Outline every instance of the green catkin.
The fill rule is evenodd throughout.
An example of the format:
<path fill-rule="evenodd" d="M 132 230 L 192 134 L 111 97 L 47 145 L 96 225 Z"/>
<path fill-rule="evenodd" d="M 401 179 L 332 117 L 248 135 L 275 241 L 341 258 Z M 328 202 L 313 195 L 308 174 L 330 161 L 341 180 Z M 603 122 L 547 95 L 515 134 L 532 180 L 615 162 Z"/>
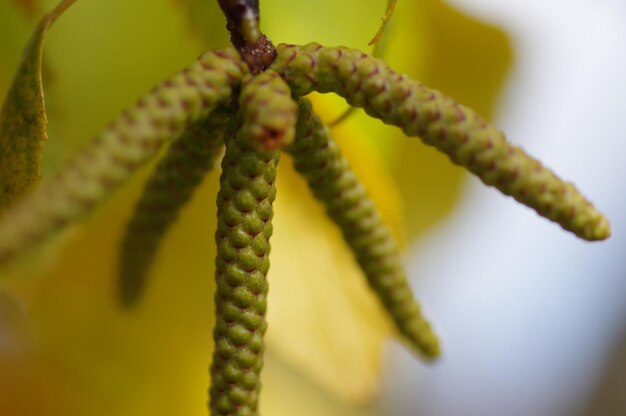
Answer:
<path fill-rule="evenodd" d="M 0 264 L 4 263 L 43 240 L 66 225 L 88 213 L 109 194 L 123 183 L 137 168 L 153 158 L 168 141 L 179 136 L 188 124 L 206 118 L 215 107 L 229 99 L 247 69 L 233 47 L 206 53 L 193 64 L 156 87 L 112 123 L 57 174 L 3 215 L 0 219 Z"/>
<path fill-rule="evenodd" d="M 439 355 L 439 344 L 427 321 L 423 317 L 419 307 L 412 294 L 403 268 L 399 251 L 388 229 L 383 222 L 372 201 L 367 195 L 366 191 L 341 154 L 337 145 L 331 138 L 328 130 L 313 112 L 309 100 L 301 99 L 294 145 L 285 149 L 293 156 L 296 170 L 305 177 L 316 198 L 324 204 L 328 214 L 340 228 L 346 241 L 352 250 L 370 285 L 374 289 L 399 330 L 417 351 L 421 352 L 425 357 L 433 358 Z"/>
<path fill-rule="evenodd" d="M 278 56 L 272 67 L 276 72 L 280 73 L 292 88 L 294 95 L 305 95 L 313 91 L 334 92 L 345 98 L 353 106 L 364 108 L 368 114 L 390 124 L 398 126 L 409 136 L 419 136 L 425 144 L 431 145 L 449 156 L 453 162 L 463 166 L 476 175 L 486 184 L 495 187 L 505 194 L 534 209 L 539 214 L 559 224 L 565 229 L 586 240 L 601 240 L 610 237 L 610 228 L 607 220 L 577 190 L 574 185 L 563 181 L 539 162 L 527 155 L 519 148 L 508 143 L 503 133 L 487 123 L 472 110 L 457 103 L 450 98 L 421 84 L 393 71 L 383 62 L 356 50 L 343 47 L 326 48 L 313 43 L 304 46 L 278 45 Z"/>
<path fill-rule="evenodd" d="M 243 131 L 254 142 L 260 144 L 262 148 L 274 150 L 293 142 L 295 131 L 295 124 L 297 116 L 297 106 L 291 96 L 291 89 L 278 74 L 272 70 L 268 70 L 257 75 L 244 78 L 244 87 L 239 101 L 244 117 Z"/>
<path fill-rule="evenodd" d="M 296 107 L 286 89 L 286 94 L 266 95 L 282 82 L 271 71 L 245 79 L 239 100 L 243 122 L 238 132 L 236 122 L 228 128 L 226 138 L 226 151 L 222 164 L 221 182 L 217 200 L 218 207 L 216 277 L 217 286 L 215 298 L 216 318 L 214 333 L 215 348 L 211 370 L 210 409 L 213 416 L 229 415 L 236 416 L 257 415 L 264 347 L 263 338 L 267 325 L 265 319 L 267 288 L 266 274 L 269 268 L 269 239 L 272 233 L 272 204 L 276 196 L 275 181 L 279 152 L 258 145 L 265 142 L 266 125 L 278 130 L 274 136 L 286 141 L 292 140 L 296 115 Z"/>
<path fill-rule="evenodd" d="M 276 195 L 275 186 L 276 166 L 279 154 L 275 151 L 259 151 L 241 131 L 234 136 L 231 132 L 226 138 L 226 151 L 222 164 L 221 184 L 217 200 L 218 207 L 216 277 L 217 286 L 215 296 L 216 318 L 214 333 L 214 352 L 211 372 L 210 407 L 212 416 L 229 415 L 256 415 L 260 388 L 260 374 L 263 364 L 263 338 L 267 325 L 265 319 L 267 288 L 266 274 L 269 268 L 269 239 L 272 233 L 272 204 Z"/>
<path fill-rule="evenodd" d="M 222 148 L 223 142 L 223 128 L 232 112 L 218 109 L 207 118 L 187 127 L 180 138 L 172 143 L 145 186 L 143 193 L 137 204 L 122 241 L 120 253 L 120 292 L 122 303 L 126 305 L 133 305 L 142 293 L 150 266 L 154 260 L 160 241 L 178 215 L 181 208 L 186 204 L 205 175 L 212 167 Z"/>

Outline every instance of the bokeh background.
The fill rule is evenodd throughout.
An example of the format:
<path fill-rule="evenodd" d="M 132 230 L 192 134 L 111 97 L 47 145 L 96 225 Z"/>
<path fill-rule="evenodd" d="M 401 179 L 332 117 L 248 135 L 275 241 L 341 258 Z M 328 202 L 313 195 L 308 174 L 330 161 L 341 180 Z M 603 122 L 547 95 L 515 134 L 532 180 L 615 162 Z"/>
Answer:
<path fill-rule="evenodd" d="M 626 415 L 626 261 L 625 256 L 626 173 L 622 99 L 626 94 L 622 75 L 626 66 L 626 4 L 621 0 L 526 0 L 401 0 L 383 42 L 384 58 L 393 66 L 473 107 L 508 133 L 508 137 L 576 185 L 609 217 L 615 234 L 607 243 L 583 243 L 466 174 L 435 151 L 358 112 L 332 131 L 406 250 L 406 264 L 418 296 L 443 339 L 444 357 L 430 366 L 415 359 L 396 341 L 389 341 L 390 328 L 335 230 L 284 157 L 280 170 L 270 280 L 268 348 L 261 411 L 267 415 L 421 415 L 428 416 L 487 415 Z M 116 247 L 150 166 L 82 224 L 71 229 L 15 267 L 0 272 L 0 413 L 10 415 L 204 415 L 211 349 L 213 241 L 217 171 L 208 176 L 163 243 L 145 298 L 136 310 L 123 310 L 116 299 Z M 228 44 L 222 16 L 211 0 L 80 0 L 51 28 L 46 45 L 44 82 L 50 123 L 44 166 L 46 176 L 143 92 L 208 49 Z M 275 42 L 342 44 L 367 50 L 387 4 L 384 0 L 314 1 L 261 0 L 263 29 Z M 4 96 L 19 62 L 21 50 L 38 19 L 55 1 L 0 0 L 0 95 Z M 325 120 L 334 120 L 346 106 L 332 97 L 314 96 L 316 107 Z"/>

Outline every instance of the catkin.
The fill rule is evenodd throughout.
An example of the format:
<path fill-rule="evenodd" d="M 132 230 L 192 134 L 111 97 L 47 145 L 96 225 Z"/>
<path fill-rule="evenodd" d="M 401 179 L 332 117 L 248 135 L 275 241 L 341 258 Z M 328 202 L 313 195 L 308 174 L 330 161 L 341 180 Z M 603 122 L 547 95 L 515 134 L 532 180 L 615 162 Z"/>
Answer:
<path fill-rule="evenodd" d="M 214 333 L 215 348 L 211 371 L 210 408 L 212 416 L 227 415 L 256 415 L 260 385 L 259 377 L 263 364 L 263 337 L 267 325 L 265 320 L 267 289 L 266 275 L 269 268 L 269 239 L 272 233 L 272 204 L 276 195 L 275 180 L 278 151 L 259 151 L 240 130 L 236 135 L 231 131 L 226 138 L 226 151 L 222 164 L 222 172 L 217 202 L 218 207 L 216 277 L 217 286 L 215 296 L 216 318 Z"/>
<path fill-rule="evenodd" d="M 154 157 L 168 141 L 179 136 L 188 124 L 207 117 L 216 106 L 230 98 L 247 69 L 234 49 L 229 48 L 206 53 L 198 61 L 156 87 L 114 121 L 59 172 L 5 213 L 0 219 L 0 264 L 5 263 L 25 250 L 35 245 L 66 225 L 88 213 L 109 194 L 118 187 L 140 166 Z"/>
<path fill-rule="evenodd" d="M 227 415 L 238 416 L 257 415 L 260 386 L 260 372 L 263 365 L 266 301 L 268 287 L 266 277 L 269 267 L 270 237 L 272 233 L 272 204 L 276 196 L 275 181 L 279 151 L 266 149 L 264 135 L 268 125 L 277 130 L 274 136 L 283 141 L 293 140 L 296 107 L 289 94 L 278 94 L 275 99 L 268 93 L 276 86 L 285 89 L 272 71 L 245 78 L 239 100 L 242 123 L 235 119 L 227 129 L 225 154 L 222 164 L 222 173 L 217 202 L 218 207 L 216 277 L 217 286 L 215 298 L 216 318 L 214 333 L 215 348 L 211 370 L 210 409 L 213 416 Z"/>
<path fill-rule="evenodd" d="M 486 122 L 472 110 L 457 103 L 450 98 L 421 84 L 393 71 L 384 62 L 356 50 L 343 47 L 327 48 L 314 43 L 304 46 L 278 45 L 278 57 L 271 68 L 281 74 L 292 88 L 295 95 L 305 95 L 312 91 L 337 93 L 354 106 L 364 108 L 367 113 L 389 124 L 398 126 L 409 136 L 419 136 L 425 144 L 431 145 L 446 154 L 455 163 L 463 166 L 476 175 L 486 184 L 493 186 L 580 237 L 589 240 L 601 240 L 610 237 L 610 228 L 607 220 L 577 190 L 573 184 L 563 181 L 538 161 L 525 154 L 521 149 L 508 143 L 503 133 Z"/>
<path fill-rule="evenodd" d="M 207 118 L 187 127 L 180 138 L 172 143 L 146 184 L 142 195 L 136 206 L 132 217 L 128 224 L 120 249 L 120 266 L 119 275 L 121 301 L 126 305 L 131 305 L 136 302 L 145 286 L 145 281 L 161 240 L 178 215 L 181 208 L 186 204 L 209 169 L 211 169 L 223 146 L 223 128 L 232 112 L 218 109 Z"/>
<path fill-rule="evenodd" d="M 315 197 L 325 205 L 328 214 L 340 228 L 346 241 L 352 250 L 370 285 L 377 294 L 399 330 L 417 351 L 421 352 L 425 357 L 433 358 L 439 355 L 439 344 L 437 338 L 431 330 L 411 292 L 402 264 L 398 248 L 363 186 L 340 153 L 338 146 L 331 138 L 328 130 L 314 113 L 308 100 L 301 98 L 299 116 L 296 129 L 296 136 L 294 144 L 285 150 L 293 156 L 296 170 L 305 177 Z"/>

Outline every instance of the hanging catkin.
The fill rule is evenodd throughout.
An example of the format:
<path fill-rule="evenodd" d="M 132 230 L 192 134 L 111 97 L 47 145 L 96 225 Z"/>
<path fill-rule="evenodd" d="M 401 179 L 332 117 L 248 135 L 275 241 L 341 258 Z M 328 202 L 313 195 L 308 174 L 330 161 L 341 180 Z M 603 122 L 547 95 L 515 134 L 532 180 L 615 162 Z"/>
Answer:
<path fill-rule="evenodd" d="M 521 149 L 508 143 L 503 133 L 487 123 L 472 110 L 457 103 L 443 94 L 392 70 L 386 63 L 356 50 L 343 47 L 326 47 L 313 43 L 304 46 L 278 45 L 278 57 L 272 68 L 284 76 L 292 88 L 295 95 L 305 95 L 312 91 L 334 92 L 343 97 L 353 106 L 364 108 L 368 114 L 390 124 L 398 126 L 409 136 L 419 136 L 425 144 L 431 145 L 446 154 L 455 163 L 463 166 L 476 175 L 486 184 L 495 187 L 505 194 L 536 210 L 538 214 L 558 223 L 565 229 L 588 241 L 606 239 L 610 234 L 609 222 L 577 190 L 573 184 L 563 181 L 538 161 L 525 154 Z"/>
<path fill-rule="evenodd" d="M 293 146 L 287 148 L 287 152 L 293 156 L 296 170 L 305 177 L 315 197 L 325 205 L 328 214 L 340 228 L 344 238 L 352 250 L 370 285 L 379 297 L 399 330 L 417 351 L 430 358 L 436 357 L 439 353 L 439 346 L 437 338 L 431 330 L 411 292 L 402 264 L 399 252 L 389 230 L 383 222 L 374 205 L 334 141 L 330 138 L 328 130 L 312 111 L 311 104 L 305 99 L 301 99 L 299 116 L 296 131 L 296 138 Z"/>
<path fill-rule="evenodd" d="M 217 109 L 207 119 L 199 121 L 187 127 L 180 138 L 172 143 L 145 186 L 141 198 L 137 203 L 132 217 L 129 222 L 120 249 L 120 264 L 119 274 L 121 299 L 124 304 L 131 305 L 137 301 L 144 288 L 146 278 L 157 251 L 160 242 L 171 225 L 177 218 L 181 208 L 186 204 L 205 175 L 212 167 L 223 146 L 223 128 L 232 112 L 227 110 Z"/>
<path fill-rule="evenodd" d="M 226 151 L 222 164 L 222 172 L 217 202 L 218 208 L 216 276 L 217 287 L 215 296 L 216 318 L 214 333 L 215 350 L 211 370 L 210 408 L 212 416 L 231 415 L 256 415 L 260 388 L 260 372 L 263 365 L 263 338 L 266 328 L 265 314 L 268 285 L 265 277 L 269 268 L 270 237 L 272 233 L 272 204 L 276 196 L 275 181 L 279 152 L 265 149 L 275 147 L 275 138 L 289 142 L 293 140 L 296 107 L 283 81 L 272 72 L 268 71 L 244 80 L 239 102 L 243 121 L 241 127 L 235 122 L 228 127 L 226 139 Z"/>

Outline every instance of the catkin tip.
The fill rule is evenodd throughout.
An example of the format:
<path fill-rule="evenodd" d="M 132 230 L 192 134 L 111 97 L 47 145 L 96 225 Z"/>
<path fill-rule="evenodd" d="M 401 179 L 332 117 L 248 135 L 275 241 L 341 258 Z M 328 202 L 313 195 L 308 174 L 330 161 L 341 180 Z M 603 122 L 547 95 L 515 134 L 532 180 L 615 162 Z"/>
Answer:
<path fill-rule="evenodd" d="M 433 361 L 439 357 L 441 353 L 441 349 L 439 340 L 437 336 L 433 331 L 430 325 L 427 321 L 422 319 L 408 326 L 409 330 L 405 334 L 413 348 L 415 348 L 423 358 Z"/>
<path fill-rule="evenodd" d="M 120 278 L 120 284 L 118 288 L 118 299 L 120 307 L 126 310 L 131 310 L 137 305 L 143 288 L 143 282 L 139 283 L 134 280 L 135 276 L 127 271 L 122 271 Z"/>
<path fill-rule="evenodd" d="M 433 335 L 430 339 L 422 340 L 420 345 L 421 349 L 420 350 L 424 358 L 430 361 L 433 361 L 440 357 L 441 351 L 440 344 L 436 336 Z"/>
<path fill-rule="evenodd" d="M 589 241 L 602 241 L 608 239 L 611 235 L 611 228 L 609 223 L 607 219 L 603 216 L 599 219 L 598 223 L 593 226 L 583 237 L 585 239 Z"/>
<path fill-rule="evenodd" d="M 119 298 L 119 305 L 124 309 L 132 309 L 138 304 L 139 294 L 137 293 L 129 293 L 125 291 L 121 291 Z"/>

